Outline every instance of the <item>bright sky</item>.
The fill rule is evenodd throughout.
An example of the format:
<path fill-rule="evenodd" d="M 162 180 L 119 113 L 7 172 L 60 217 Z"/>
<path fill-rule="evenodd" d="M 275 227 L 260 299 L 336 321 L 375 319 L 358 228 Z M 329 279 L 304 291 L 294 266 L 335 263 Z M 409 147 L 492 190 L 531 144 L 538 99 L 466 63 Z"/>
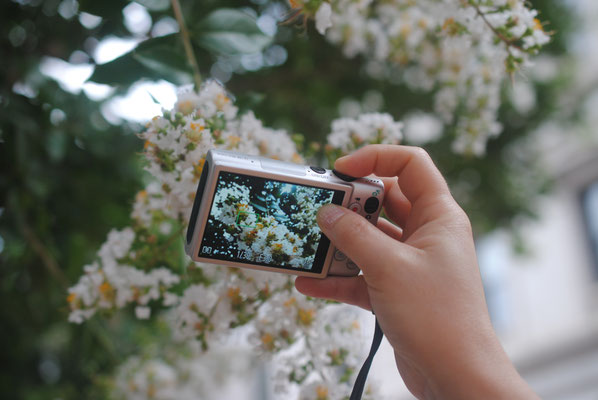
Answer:
<path fill-rule="evenodd" d="M 131 87 L 125 96 L 117 96 L 101 108 L 104 115 L 111 123 L 118 123 L 123 119 L 142 123 L 161 113 L 162 108 L 171 109 L 175 104 L 177 90 L 176 86 L 165 81 L 156 82 L 138 82 Z M 84 92 L 86 96 L 93 100 L 102 100 L 111 94 L 113 90 L 110 86 L 86 82 L 93 72 L 94 68 L 92 64 L 73 64 L 57 58 L 45 57 L 40 67 L 42 73 L 56 80 L 64 90 L 74 93 Z M 108 62 L 120 56 L 133 49 L 137 44 L 139 40 L 113 37 L 107 37 L 97 45 L 93 57 L 96 63 L 101 64 Z M 161 104 L 159 105 L 155 103 L 152 96 Z"/>

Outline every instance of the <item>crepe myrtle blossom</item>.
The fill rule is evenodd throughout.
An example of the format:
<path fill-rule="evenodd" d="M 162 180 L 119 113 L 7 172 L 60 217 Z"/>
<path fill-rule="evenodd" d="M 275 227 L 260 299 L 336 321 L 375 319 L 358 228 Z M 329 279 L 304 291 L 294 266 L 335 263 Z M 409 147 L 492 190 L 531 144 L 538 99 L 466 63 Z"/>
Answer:
<path fill-rule="evenodd" d="M 365 69 L 374 77 L 384 79 L 395 76 L 398 69 L 403 82 L 412 89 L 436 92 L 435 111 L 441 116 L 445 125 L 457 128 L 453 151 L 481 156 L 485 151 L 487 140 L 499 134 L 503 128 L 497 121 L 497 113 L 500 102 L 500 88 L 506 77 L 522 66 L 529 65 L 530 56 L 536 54 L 551 38 L 539 20 L 537 11 L 529 8 L 524 0 L 392 0 L 380 2 L 369 0 L 293 0 L 290 5 L 295 9 L 301 9 L 305 16 L 314 18 L 317 30 L 332 43 L 341 46 L 346 57 L 362 56 L 367 60 Z"/>
<path fill-rule="evenodd" d="M 402 131 L 403 123 L 394 121 L 391 115 L 383 113 L 369 113 L 360 115 L 356 118 L 341 118 L 337 119 L 332 122 L 332 132 L 328 135 L 327 142 L 327 150 L 337 156 L 347 154 L 361 147 L 367 143 L 398 144 L 403 136 Z"/>
<path fill-rule="evenodd" d="M 173 297 L 165 295 L 165 290 L 180 281 L 180 277 L 164 267 L 157 267 L 148 272 L 136 268 L 126 263 L 135 257 L 130 251 L 135 235 L 131 227 L 120 231 L 114 229 L 108 234 L 108 238 L 98 252 L 98 259 L 92 263 L 84 267 L 84 274 L 75 286 L 71 287 L 67 299 L 71 309 L 68 321 L 80 323 L 94 315 L 96 311 L 121 308 L 130 303 L 137 303 L 136 315 L 143 320 L 149 317 L 150 310 L 146 305 L 153 300 L 157 300 L 161 298 L 165 305 L 171 305 Z"/>
<path fill-rule="evenodd" d="M 302 298 L 291 297 L 283 306 L 281 312 L 289 312 L 293 314 L 297 310 L 296 326 L 282 327 L 284 333 L 289 327 L 305 334 L 291 335 L 293 340 L 277 337 L 273 342 L 280 341 L 284 348 L 278 351 L 273 373 L 275 377 L 274 391 L 282 397 L 288 397 L 289 387 L 282 378 L 300 384 L 299 399 L 344 399 L 349 397 L 355 379 L 363 361 L 363 356 L 353 350 L 357 342 L 362 347 L 364 340 L 357 313 L 353 309 L 340 305 L 331 305 L 314 314 L 304 313 L 314 305 Z M 278 336 L 270 333 L 282 328 L 275 322 L 273 326 L 264 324 L 258 338 L 262 345 L 270 345 L 271 336 Z M 381 398 L 380 394 L 368 387 L 366 398 Z M 275 321 L 273 316 L 270 321 Z"/>
<path fill-rule="evenodd" d="M 151 399 L 166 400 L 215 399 L 217 395 L 226 384 L 231 381 L 248 381 L 253 375 L 255 359 L 248 353 L 247 349 L 237 348 L 216 350 L 205 353 L 198 346 L 191 343 L 180 345 L 168 345 L 157 354 L 149 356 L 133 356 L 127 359 L 116 371 L 115 380 L 111 394 L 113 399 L 140 400 Z"/>
<path fill-rule="evenodd" d="M 76 284 L 68 290 L 69 321 L 80 323 L 102 312 L 127 308 L 139 320 L 166 314 L 173 341 L 197 346 L 199 350 L 180 364 L 176 362 L 131 358 L 119 370 L 115 378 L 119 397 L 142 398 L 150 393 L 156 398 L 186 398 L 181 394 L 196 386 L 187 378 L 194 374 L 185 368 L 210 369 L 206 354 L 215 346 L 242 332 L 248 332 L 256 353 L 290 370 L 290 375 L 273 374 L 274 384 L 280 387 L 292 385 L 299 390 L 316 379 L 332 392 L 333 388 L 342 387 L 342 393 L 349 393 L 351 380 L 366 349 L 357 330 L 348 329 L 353 323 L 354 317 L 339 317 L 338 323 L 329 323 L 334 313 L 325 311 L 331 306 L 323 301 L 306 298 L 295 290 L 292 278 L 284 274 L 224 267 L 192 262 L 180 253 L 181 239 L 187 223 L 208 149 L 226 149 L 293 162 L 304 162 L 289 134 L 284 131 L 267 128 L 250 112 L 240 115 L 231 98 L 221 85 L 209 80 L 198 93 L 188 92 L 180 95 L 174 109 L 165 111 L 147 124 L 146 128 L 139 136 L 144 142 L 145 169 L 155 178 L 135 197 L 129 227 L 112 231 Z M 238 230 L 223 232 L 222 239 L 252 254 L 287 255 L 289 264 L 303 265 L 316 245 L 319 229 L 313 221 L 319 205 L 312 201 L 330 202 L 325 196 L 298 186 L 293 195 L 293 202 L 285 205 L 292 223 L 287 226 L 272 216 L 245 222 Z M 333 131 L 330 149 L 341 153 L 369 143 L 396 143 L 400 137 L 400 124 L 384 113 L 359 116 L 357 132 L 345 128 L 352 124 L 347 118 L 333 123 Z M 230 183 L 219 195 L 222 205 L 214 210 L 222 224 L 231 224 L 238 218 L 240 206 L 251 212 L 247 189 Z M 288 190 L 273 184 L 266 191 Z M 291 357 L 288 352 L 301 352 L 304 357 Z"/>

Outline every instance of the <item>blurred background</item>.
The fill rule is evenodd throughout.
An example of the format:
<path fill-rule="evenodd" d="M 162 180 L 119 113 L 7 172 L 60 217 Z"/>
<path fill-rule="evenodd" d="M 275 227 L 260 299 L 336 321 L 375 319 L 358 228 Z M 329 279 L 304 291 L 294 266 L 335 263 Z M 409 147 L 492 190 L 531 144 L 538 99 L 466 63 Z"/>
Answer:
<path fill-rule="evenodd" d="M 225 52 L 207 42 L 194 42 L 200 71 L 223 82 L 234 95 L 241 110 L 253 110 L 267 125 L 306 135 L 305 143 L 324 143 L 332 119 L 365 111 L 383 111 L 405 121 L 406 143 L 421 144 L 431 153 L 474 223 L 489 309 L 502 342 L 524 377 L 544 399 L 598 399 L 598 142 L 598 3 L 593 0 L 530 0 L 555 35 L 533 64 L 505 84 L 500 113 L 505 132 L 489 143 L 486 156 L 479 158 L 452 154 L 449 136 L 423 138 L 416 132 L 438 130 L 430 121 L 417 118 L 419 110 L 432 112 L 432 94 L 411 92 L 403 83 L 375 80 L 363 72 L 363 60 L 346 58 L 312 29 L 279 24 L 289 9 L 286 2 L 265 0 L 243 1 L 182 1 L 183 13 L 191 30 L 201 31 L 201 20 L 214 9 L 232 7 L 255 16 L 261 34 L 272 39 L 261 48 L 240 50 L 233 45 Z M 110 398 L 110 376 L 125 357 L 154 341 L 160 325 L 121 316 L 74 325 L 67 322 L 66 288 L 76 282 L 84 264 L 91 260 L 111 228 L 126 226 L 134 195 L 146 182 L 139 153 L 143 144 L 136 136 L 148 119 L 173 106 L 178 88 L 194 82 L 177 34 L 179 29 L 168 0 L 119 1 L 61 0 L 6 0 L 0 3 L 0 337 L 3 349 L 0 353 L 0 392 L 5 399 L 89 399 Z M 385 345 L 371 372 L 389 398 L 411 398 L 398 382 L 391 350 Z M 254 393 L 261 393 L 261 376 L 249 377 Z M 149 38 L 156 39 L 134 50 L 139 43 Z"/>

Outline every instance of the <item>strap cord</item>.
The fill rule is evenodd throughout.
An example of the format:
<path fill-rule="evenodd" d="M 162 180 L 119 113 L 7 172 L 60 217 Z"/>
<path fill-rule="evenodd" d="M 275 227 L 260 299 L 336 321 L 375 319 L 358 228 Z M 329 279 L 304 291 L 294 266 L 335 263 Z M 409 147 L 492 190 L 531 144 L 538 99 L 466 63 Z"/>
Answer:
<path fill-rule="evenodd" d="M 375 331 L 370 351 L 368 356 L 363 364 L 354 384 L 352 392 L 349 400 L 361 400 L 363 392 L 369 371 L 374 357 L 381 343 L 383 337 L 383 333 L 381 329 L 377 319 L 376 318 L 375 327 Z"/>

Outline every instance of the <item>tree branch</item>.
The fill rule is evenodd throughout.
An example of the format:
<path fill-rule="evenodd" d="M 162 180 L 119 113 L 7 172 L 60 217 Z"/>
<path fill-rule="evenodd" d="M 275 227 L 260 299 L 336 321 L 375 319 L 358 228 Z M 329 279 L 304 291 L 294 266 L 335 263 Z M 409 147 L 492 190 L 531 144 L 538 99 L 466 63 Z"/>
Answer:
<path fill-rule="evenodd" d="M 192 69 L 196 90 L 199 90 L 202 82 L 200 71 L 195 57 L 192 45 L 190 38 L 189 32 L 186 27 L 182 13 L 180 4 L 178 0 L 171 0 L 172 7 L 178 24 L 181 32 L 181 36 L 185 51 L 188 62 Z"/>
<path fill-rule="evenodd" d="M 510 53 L 509 47 L 513 47 L 519 50 L 524 52 L 525 50 L 515 43 L 516 40 L 507 38 L 500 32 L 489 22 L 484 13 L 480 10 L 479 5 L 472 0 L 470 0 L 469 3 L 476 11 L 477 15 L 481 17 L 484 22 L 499 39 L 504 42 L 507 46 L 507 50 Z"/>
<path fill-rule="evenodd" d="M 58 280 L 63 287 L 67 288 L 69 285 L 67 278 L 63 273 L 55 259 L 23 218 L 17 218 L 19 227 L 24 237 L 34 251 L 41 260 L 43 265 L 54 278 Z"/>

